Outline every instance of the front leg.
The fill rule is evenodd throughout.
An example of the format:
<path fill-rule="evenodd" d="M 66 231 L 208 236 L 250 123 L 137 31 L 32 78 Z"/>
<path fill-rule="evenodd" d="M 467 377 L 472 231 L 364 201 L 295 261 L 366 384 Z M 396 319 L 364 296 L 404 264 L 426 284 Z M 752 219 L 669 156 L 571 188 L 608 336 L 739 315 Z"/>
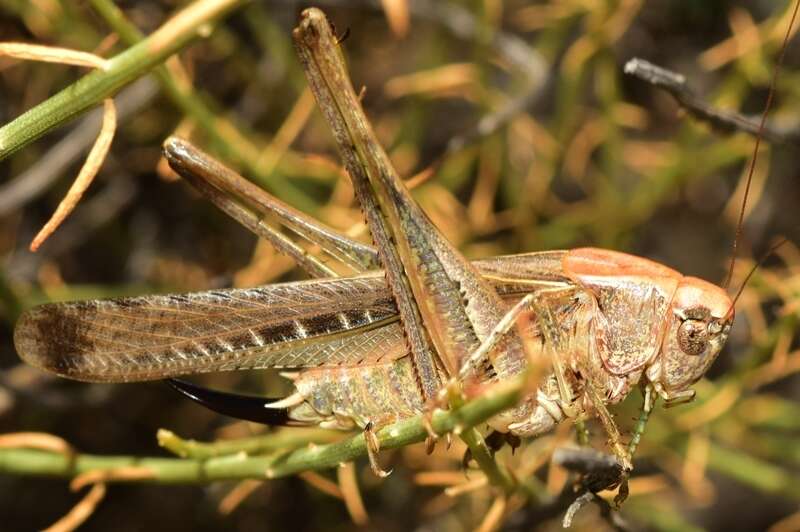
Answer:
<path fill-rule="evenodd" d="M 621 434 L 617 426 L 602 397 L 592 382 L 587 382 L 586 389 L 586 393 L 600 420 L 609 438 L 608 444 L 623 469 L 624 474 L 630 472 L 633 468 L 630 454 L 623 443 Z"/>
<path fill-rule="evenodd" d="M 582 413 L 582 406 L 576 403 L 567 374 L 566 361 L 574 360 L 576 365 L 581 369 L 585 382 L 585 394 L 597 414 L 609 437 L 609 445 L 624 471 L 629 471 L 633 468 L 630 455 L 622 440 L 620 432 L 605 403 L 602 391 L 598 389 L 598 384 L 592 376 L 590 353 L 590 345 L 594 341 L 589 328 L 582 329 L 577 325 L 590 322 L 586 313 L 599 312 L 592 296 L 577 286 L 559 289 L 547 289 L 527 296 L 523 300 L 534 312 L 551 359 L 559 397 L 557 404 L 564 416 L 575 419 Z M 570 311 L 575 323 L 572 335 L 568 335 L 562 322 Z M 556 313 L 558 306 L 565 308 L 572 306 L 568 312 Z M 554 406 L 543 400 L 539 400 L 543 407 L 547 409 Z M 560 419 L 554 411 L 551 415 L 555 421 Z"/>
<path fill-rule="evenodd" d="M 584 329 L 579 327 L 580 323 L 588 323 L 599 310 L 593 297 L 584 291 L 577 291 L 573 297 L 583 296 L 583 300 L 575 312 L 576 323 L 572 337 L 566 335 L 553 310 L 553 305 L 539 305 L 535 309 L 542 332 L 550 346 L 554 369 L 565 415 L 575 419 L 582 411 L 582 407 L 574 403 L 566 378 L 564 359 L 572 358 L 582 374 L 585 384 L 584 393 L 596 412 L 609 438 L 609 445 L 624 471 L 632 471 L 632 464 L 629 453 L 623 444 L 620 432 L 606 405 L 599 383 L 593 376 L 598 373 L 592 369 L 593 363 L 590 350 L 596 340 L 589 325 Z"/>
<path fill-rule="evenodd" d="M 653 395 L 653 385 L 649 383 L 643 387 L 643 403 L 641 408 L 640 415 L 628 446 L 628 452 L 632 460 L 632 458 L 640 442 L 641 437 L 644 432 L 645 427 L 655 403 L 655 398 Z"/>
<path fill-rule="evenodd" d="M 565 319 L 565 315 L 580 319 L 575 315 L 590 309 L 591 296 L 577 286 L 565 284 L 544 289 L 528 294 L 513 306 L 503 317 L 483 342 L 464 362 L 459 372 L 458 379 L 452 379 L 447 389 L 452 390 L 467 379 L 479 368 L 490 359 L 490 354 L 499 344 L 504 335 L 510 331 L 524 312 L 533 311 L 552 365 L 554 378 L 557 389 L 557 398 L 540 390 L 536 394 L 536 404 L 544 409 L 543 415 L 552 419 L 553 424 L 566 417 L 577 418 L 581 413 L 581 408 L 577 403 L 565 361 L 574 355 L 570 350 L 580 343 L 568 336 L 559 320 Z M 522 432 L 539 431 L 533 428 L 542 424 L 531 419 L 511 424 Z M 559 314 L 558 308 L 568 309 Z"/>

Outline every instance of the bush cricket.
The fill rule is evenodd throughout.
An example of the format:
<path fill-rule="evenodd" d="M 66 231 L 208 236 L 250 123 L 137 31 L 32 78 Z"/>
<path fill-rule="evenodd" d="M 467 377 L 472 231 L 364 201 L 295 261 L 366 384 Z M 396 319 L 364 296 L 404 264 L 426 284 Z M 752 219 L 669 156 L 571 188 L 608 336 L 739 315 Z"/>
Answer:
<path fill-rule="evenodd" d="M 16 326 L 14 338 L 18 353 L 27 363 L 68 378 L 93 382 L 136 382 L 211 371 L 274 368 L 289 369 L 296 392 L 276 401 L 211 391 L 180 381 L 172 381 L 181 392 L 223 413 L 270 424 L 314 424 L 345 430 L 358 428 L 365 431 L 373 470 L 379 474 L 375 428 L 455 402 L 463 393 L 522 374 L 534 362 L 544 361 L 552 368 L 535 389 L 511 410 L 491 419 L 493 430 L 525 438 L 544 433 L 563 420 L 597 416 L 608 434 L 610 446 L 624 472 L 632 470 L 631 458 L 657 396 L 670 405 L 693 399 L 692 387 L 720 354 L 734 318 L 734 302 L 722 288 L 643 258 L 595 248 L 537 252 L 468 262 L 443 236 L 412 198 L 372 131 L 349 80 L 336 37 L 321 10 L 305 10 L 293 37 L 312 89 L 333 133 L 376 247 L 355 242 L 273 198 L 181 139 L 169 138 L 163 148 L 171 166 L 226 213 L 294 259 L 315 279 L 248 289 L 219 290 L 183 295 L 151 296 L 42 305 L 26 312 Z M 622 401 L 636 385 L 644 389 L 642 416 L 626 446 L 607 406 Z M 349 266 L 356 274 L 339 278 L 326 262 L 298 245 L 288 234 L 317 245 L 324 254 Z"/>

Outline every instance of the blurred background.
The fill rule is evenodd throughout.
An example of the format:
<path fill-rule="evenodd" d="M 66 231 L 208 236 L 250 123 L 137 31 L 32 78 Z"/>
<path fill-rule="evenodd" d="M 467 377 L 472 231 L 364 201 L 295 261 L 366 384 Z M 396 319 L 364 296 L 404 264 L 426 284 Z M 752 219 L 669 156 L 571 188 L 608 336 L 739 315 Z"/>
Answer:
<path fill-rule="evenodd" d="M 717 131 L 687 115 L 670 95 L 622 72 L 626 61 L 638 56 L 685 75 L 689 87 L 713 105 L 759 118 L 793 5 L 786 1 L 561 0 L 371 1 L 318 1 L 342 35 L 355 88 L 365 87 L 363 106 L 401 175 L 412 180 L 415 196 L 443 232 L 469 257 L 592 245 L 632 252 L 720 284 L 726 274 L 753 138 L 743 133 Z M 179 56 L 200 100 L 219 128 L 211 132 L 162 92 L 156 78 L 144 77 L 118 93 L 119 125 L 108 159 L 76 211 L 35 255 L 26 248 L 68 189 L 96 135 L 100 117 L 80 118 L 0 162 L 0 434 L 34 430 L 58 435 L 85 453 L 167 456 L 154 440 L 162 426 L 186 437 L 209 440 L 259 433 L 264 428 L 224 419 L 180 399 L 163 384 L 91 385 L 57 379 L 21 364 L 12 345 L 13 324 L 22 309 L 41 302 L 256 285 L 303 277 L 289 262 L 210 205 L 170 173 L 160 156 L 161 141 L 177 130 L 286 201 L 334 227 L 369 240 L 329 132 L 311 98 L 291 43 L 291 31 L 305 2 L 259 0 L 233 11 L 209 38 L 192 43 Z M 640 449 L 623 517 L 637 530 L 800 530 L 800 344 L 796 338 L 800 308 L 800 190 L 796 133 L 800 128 L 800 45 L 790 41 L 769 120 L 787 138 L 785 143 L 763 143 L 755 172 L 733 288 L 779 236 L 789 240 L 751 279 L 739 302 L 736 323 L 725 351 L 698 388 L 696 403 L 654 413 Z M 320 491 L 310 479 L 297 477 L 248 485 L 171 486 L 115 483 L 82 530 L 348 530 L 356 527 L 341 501 Z M 470 530 L 480 525 L 494 499 L 487 487 L 451 497 L 441 485 L 462 483 L 460 445 L 427 457 L 421 445 L 381 454 L 395 473 L 383 482 L 373 477 L 364 459 L 356 467 L 372 530 Z M 0 0 L 0 40 L 64 46 L 111 56 L 126 48 L 92 2 Z M 61 518 L 80 498 L 63 479 L 0 476 L 0 529 L 39 530 Z M 5 124 L 83 75 L 80 68 L 0 59 L 0 123 Z M 551 451 L 575 437 L 566 425 L 558 432 L 527 443 L 513 456 L 502 450 L 498 459 L 533 472 L 548 493 L 560 493 L 567 475 L 549 464 Z M 116 3 L 142 32 L 151 33 L 185 2 L 130 1 Z M 559 530 L 562 514 L 550 515 L 530 501 L 507 513 L 502 530 Z M 212 375 L 201 380 L 216 387 L 276 394 L 280 385 L 270 372 Z M 574 530 L 609 528 L 592 505 L 577 513 Z M 629 431 L 641 398 L 637 392 L 615 410 L 620 424 Z M 604 448 L 602 429 L 593 426 L 595 448 Z"/>

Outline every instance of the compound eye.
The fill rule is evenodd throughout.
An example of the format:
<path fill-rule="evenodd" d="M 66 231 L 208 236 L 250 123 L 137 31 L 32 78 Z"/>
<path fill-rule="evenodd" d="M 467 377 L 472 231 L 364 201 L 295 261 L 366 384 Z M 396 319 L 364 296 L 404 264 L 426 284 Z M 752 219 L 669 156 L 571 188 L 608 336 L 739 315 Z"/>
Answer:
<path fill-rule="evenodd" d="M 708 341 L 708 334 L 707 325 L 704 321 L 687 319 L 679 326 L 678 333 L 678 344 L 681 350 L 687 355 L 698 356 L 702 354 L 706 349 Z"/>

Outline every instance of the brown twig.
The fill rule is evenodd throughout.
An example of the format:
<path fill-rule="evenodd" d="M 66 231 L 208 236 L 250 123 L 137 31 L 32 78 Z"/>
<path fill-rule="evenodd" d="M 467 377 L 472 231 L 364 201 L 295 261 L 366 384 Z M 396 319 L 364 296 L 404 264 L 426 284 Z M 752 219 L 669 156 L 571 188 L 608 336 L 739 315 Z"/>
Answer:
<path fill-rule="evenodd" d="M 103 109 L 94 110 L 67 135 L 38 159 L 30 168 L 0 186 L 0 216 L 6 215 L 28 203 L 45 192 L 52 183 L 61 177 L 64 170 L 80 158 L 84 151 L 94 143 L 102 119 Z M 136 82 L 118 94 L 115 98 L 119 122 L 121 123 L 137 115 L 158 93 L 158 87 L 151 78 L 147 77 Z"/>
<path fill-rule="evenodd" d="M 742 131 L 755 136 L 759 134 L 759 124 L 757 120 L 753 120 L 738 112 L 718 109 L 707 102 L 696 94 L 687 84 L 685 76 L 639 58 L 635 58 L 628 61 L 624 68 L 625 72 L 666 91 L 675 98 L 678 103 L 696 118 L 707 122 L 716 129 L 725 132 Z M 773 125 L 764 125 L 762 133 L 763 137 L 771 142 L 785 144 L 800 144 L 800 133 L 796 130 L 782 131 Z"/>
<path fill-rule="evenodd" d="M 74 209 L 94 179 L 101 167 L 108 153 L 117 127 L 117 112 L 112 98 L 106 98 L 104 102 L 104 113 L 100 132 L 86 160 L 74 182 L 52 216 L 35 237 L 28 248 L 34 253 L 56 230 Z"/>
<path fill-rule="evenodd" d="M 70 532 L 81 526 L 94 512 L 96 508 L 105 496 L 106 490 L 105 484 L 99 483 L 93 485 L 89 491 L 80 502 L 73 507 L 67 514 L 45 530 L 45 532 Z"/>

